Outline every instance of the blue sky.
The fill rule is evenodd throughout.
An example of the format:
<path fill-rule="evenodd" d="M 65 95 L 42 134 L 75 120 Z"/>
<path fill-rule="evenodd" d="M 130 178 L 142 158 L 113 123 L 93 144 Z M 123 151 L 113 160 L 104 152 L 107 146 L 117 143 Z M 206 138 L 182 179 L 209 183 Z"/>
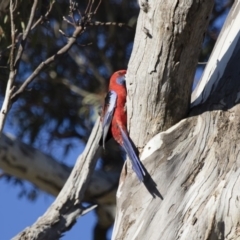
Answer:
<path fill-rule="evenodd" d="M 0 182 L 0 195 L 1 193 L 0 202 L 0 226 L 1 240 L 9 240 L 25 228 L 31 225 L 36 221 L 38 217 L 44 214 L 44 213 L 54 200 L 53 197 L 42 192 L 35 202 L 30 202 L 26 197 L 18 198 L 18 193 L 21 191 L 21 187 L 12 185 L 1 179 Z M 60 238 L 63 240 L 72 240 L 83 239 L 88 240 L 92 239 L 92 231 L 97 219 L 93 211 L 78 219 L 77 223 L 73 227 L 70 231 L 66 232 L 64 237 Z M 65 160 L 66 163 L 73 166 L 78 156 L 84 148 L 79 146 L 71 150 Z M 14 133 L 14 129 L 9 127 L 8 123 L 5 128 L 5 132 Z M 55 156 L 60 158 L 61 160 L 60 156 Z"/>
<path fill-rule="evenodd" d="M 18 195 L 21 190 L 21 186 L 15 186 L 11 183 L 7 183 L 4 179 L 0 179 L 0 225 L 0 230 L 1 240 L 9 240 L 21 231 L 27 227 L 32 225 L 41 215 L 43 215 L 50 205 L 51 205 L 55 198 L 43 192 L 42 191 L 36 201 L 31 202 L 25 197 L 19 198 Z M 73 226 L 71 230 L 65 233 L 65 236 L 60 239 L 64 240 L 76 240 L 80 239 L 89 240 L 93 239 L 93 234 L 92 236 L 93 229 L 97 220 L 95 213 L 93 211 L 89 213 L 78 219 L 77 223 Z M 64 140 L 61 145 L 57 142 L 50 148 L 54 157 L 70 166 L 74 166 L 76 160 L 79 155 L 83 151 L 84 147 L 79 141 L 76 141 L 75 147 L 70 149 L 66 157 L 63 158 L 62 154 L 64 147 Z M 9 125 L 8 120 L 3 131 L 14 135 L 18 126 Z M 49 149 L 45 149 L 41 151 L 49 152 Z M 23 139 L 27 142 L 28 142 L 28 139 Z M 40 134 L 44 136 L 44 132 Z"/>
<path fill-rule="evenodd" d="M 30 202 L 24 197 L 20 199 L 17 196 L 17 194 L 20 189 L 4 182 L 5 181 L 0 181 L 0 190 L 1 194 L 0 201 L 0 216 L 1 216 L 0 220 L 1 226 L 0 230 L 1 234 L 1 240 L 8 240 L 10 239 L 22 230 L 36 221 L 38 217 L 42 215 L 47 209 L 53 201 L 53 197 L 47 196 L 46 194 L 42 194 L 35 202 Z M 70 231 L 66 232 L 64 237 L 60 239 L 66 240 L 70 240 L 85 239 L 85 240 L 92 239 L 92 230 L 96 221 L 96 218 L 94 212 L 92 212 L 78 219 L 78 221 Z"/>

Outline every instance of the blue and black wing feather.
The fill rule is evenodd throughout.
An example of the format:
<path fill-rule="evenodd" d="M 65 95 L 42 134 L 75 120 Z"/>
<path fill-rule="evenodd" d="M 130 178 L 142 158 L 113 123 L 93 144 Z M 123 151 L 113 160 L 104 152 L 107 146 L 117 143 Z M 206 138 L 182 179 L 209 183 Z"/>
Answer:
<path fill-rule="evenodd" d="M 117 97 L 117 93 L 114 91 L 109 91 L 105 99 L 105 103 L 102 118 L 102 127 L 103 131 L 102 136 L 102 143 L 104 150 L 105 148 L 105 143 L 107 139 L 112 120 L 116 105 Z"/>
<path fill-rule="evenodd" d="M 146 174 L 138 157 L 135 150 L 134 149 L 128 135 L 124 132 L 124 131 L 120 126 L 120 130 L 122 135 L 123 143 L 123 147 L 132 163 L 132 167 L 138 178 L 142 183 Z"/>

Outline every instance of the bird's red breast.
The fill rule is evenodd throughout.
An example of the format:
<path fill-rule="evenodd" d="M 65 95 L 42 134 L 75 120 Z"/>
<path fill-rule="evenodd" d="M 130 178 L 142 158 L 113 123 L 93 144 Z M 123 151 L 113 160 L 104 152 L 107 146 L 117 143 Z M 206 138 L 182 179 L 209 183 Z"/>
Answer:
<path fill-rule="evenodd" d="M 117 98 L 115 110 L 112 121 L 111 130 L 113 137 L 121 146 L 122 144 L 122 136 L 119 127 L 121 127 L 125 132 L 127 128 L 127 121 L 126 102 L 127 92 L 126 88 L 125 79 L 126 70 L 121 70 L 116 72 L 115 72 L 110 79 L 109 90 L 115 91 L 117 94 Z"/>

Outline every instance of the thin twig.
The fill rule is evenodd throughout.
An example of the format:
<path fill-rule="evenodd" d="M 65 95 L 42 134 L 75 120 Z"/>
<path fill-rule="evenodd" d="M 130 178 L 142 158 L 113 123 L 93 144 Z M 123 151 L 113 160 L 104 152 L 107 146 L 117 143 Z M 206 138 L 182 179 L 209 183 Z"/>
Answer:
<path fill-rule="evenodd" d="M 88 23 L 88 25 L 93 26 L 115 26 L 122 27 L 126 27 L 132 30 L 133 28 L 129 26 L 125 23 L 109 22 L 104 22 L 94 21 L 96 22 L 92 22 Z"/>
<path fill-rule="evenodd" d="M 31 29 L 33 22 L 35 14 L 36 8 L 37 8 L 38 0 L 34 0 L 31 10 L 30 16 L 26 29 L 23 33 L 22 40 L 19 46 L 17 54 L 14 65 L 15 65 L 16 69 L 18 69 L 18 66 L 20 62 L 24 49 L 27 37 Z"/>
<path fill-rule="evenodd" d="M 14 70 L 14 55 L 15 45 L 14 47 L 15 39 L 15 32 L 16 34 L 15 29 L 14 19 L 13 12 L 14 12 L 13 1 L 11 0 L 10 3 L 10 13 L 11 29 L 11 36 L 12 44 L 11 44 L 12 46 L 10 52 L 10 72 L 13 72 Z"/>
<path fill-rule="evenodd" d="M 84 13 L 87 14 L 85 13 L 90 12 L 90 7 L 92 0 L 89 0 L 86 8 Z"/>
<path fill-rule="evenodd" d="M 31 30 L 32 30 L 45 19 L 47 18 L 50 13 L 55 2 L 56 1 L 51 1 L 53 2 L 50 2 L 49 8 L 47 12 L 46 12 L 44 16 L 42 14 L 37 21 L 32 25 Z"/>
<path fill-rule="evenodd" d="M 74 16 L 74 12 L 76 11 L 78 4 L 77 3 L 70 0 L 69 7 L 69 15 L 71 18 L 73 23 L 72 23 L 75 27 L 77 25 L 77 21 L 76 23 Z"/>
<path fill-rule="evenodd" d="M 43 17 L 43 15 L 39 17 L 39 19 L 32 25 L 31 30 L 31 31 L 39 25 L 43 20 L 47 18 L 50 13 L 55 2 L 56 1 L 52 1 L 50 4 L 49 8 L 45 15 Z M 16 39 L 15 40 L 14 45 L 15 45 L 22 40 L 23 33 L 19 33 Z M 1 53 L 5 52 L 6 51 L 12 47 L 12 44 L 7 47 L 6 48 L 6 49 L 1 51 Z"/>
<path fill-rule="evenodd" d="M 96 13 L 97 12 L 100 5 L 102 1 L 103 0 L 99 0 L 99 2 L 94 12 L 95 15 Z"/>
<path fill-rule="evenodd" d="M 60 28 L 59 31 L 64 37 L 69 38 L 70 38 L 70 36 L 66 35 Z"/>
<path fill-rule="evenodd" d="M 55 54 L 50 57 L 46 60 L 39 64 L 37 68 L 34 71 L 24 82 L 18 90 L 13 94 L 11 99 L 14 101 L 18 95 L 22 93 L 26 88 L 34 79 L 35 77 L 39 75 L 39 74 L 44 68 L 55 60 L 59 57 L 67 52 L 76 41 L 78 36 L 83 33 L 84 30 L 83 29 L 81 26 L 77 26 L 73 34 L 69 39 L 68 37 L 68 43 L 63 47 Z"/>
<path fill-rule="evenodd" d="M 102 0 L 98 1 L 100 2 L 97 6 L 93 14 L 92 10 L 94 1 L 90 0 L 89 1 L 87 7 L 85 11 L 86 17 L 83 17 L 78 25 L 75 24 L 64 17 L 62 18 L 71 25 L 75 25 L 75 30 L 72 36 L 68 38 L 68 43 L 63 47 L 55 54 L 50 57 L 38 65 L 38 66 L 34 71 L 24 82 L 21 86 L 12 96 L 12 101 L 16 100 L 16 99 L 20 93 L 21 94 L 26 88 L 43 69 L 57 58 L 66 53 L 76 41 L 78 36 L 84 32 L 86 28 L 86 26 L 90 25 L 92 15 L 95 14 Z M 60 29 L 60 33 L 66 36 L 61 30 Z M 69 4 L 74 4 L 71 0 Z"/>
<path fill-rule="evenodd" d="M 75 26 L 77 25 L 67 19 L 66 17 L 63 17 L 64 22 L 65 21 L 69 24 L 73 26 Z"/>

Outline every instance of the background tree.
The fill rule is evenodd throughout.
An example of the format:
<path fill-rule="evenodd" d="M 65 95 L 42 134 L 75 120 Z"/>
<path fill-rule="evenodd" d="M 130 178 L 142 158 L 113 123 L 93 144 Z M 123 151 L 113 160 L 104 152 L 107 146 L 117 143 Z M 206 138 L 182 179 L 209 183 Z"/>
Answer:
<path fill-rule="evenodd" d="M 63 154 L 67 154 L 74 144 L 85 144 L 97 114 L 98 108 L 105 94 L 106 88 L 106 81 L 113 70 L 125 68 L 131 52 L 134 31 L 126 27 L 120 28 L 112 26 L 89 26 L 86 31 L 78 40 L 78 44 L 74 45 L 62 59 L 58 59 L 44 70 L 29 87 L 32 91 L 25 91 L 14 104 L 8 120 L 13 126 L 17 126 L 16 131 L 18 137 L 35 147 L 44 149 L 50 155 L 54 144 L 65 144 Z M 19 74 L 16 79 L 17 88 L 40 62 L 53 54 L 67 42 L 67 37 L 62 35 L 58 32 L 59 28 L 67 35 L 71 35 L 74 27 L 59 19 L 69 14 L 68 2 L 60 1 L 54 3 L 51 7 L 51 2 L 41 1 L 38 6 L 36 13 L 36 20 L 48 13 L 47 17 L 42 17 L 41 24 L 30 32 L 19 69 Z M 116 184 L 122 164 L 121 158 L 116 159 L 116 153 L 109 151 L 101 157 L 100 169 L 94 174 L 108 177 L 114 176 L 113 186 L 102 188 L 105 190 L 97 194 L 86 194 L 86 201 L 104 205 L 98 208 L 99 217 L 106 220 L 104 224 L 99 223 L 96 229 L 99 237 L 99 229 L 103 228 L 103 236 L 113 221 L 112 217 L 106 219 L 103 208 L 105 204 L 113 204 L 117 184 Z M 134 27 L 137 19 L 138 7 L 135 1 L 109 2 L 104 1 L 100 7 L 95 18 L 103 22 L 123 22 Z M 53 170 L 60 169 L 63 178 L 52 178 L 50 182 L 56 185 L 46 184 L 45 178 L 32 178 L 33 174 L 22 174 L 1 161 L 0 167 L 5 171 L 4 177 L 10 179 L 9 174 L 31 181 L 43 190 L 56 195 L 61 188 L 70 171 L 61 163 L 52 169 L 51 175 L 60 173 Z M 2 10 L 2 36 L 1 43 L 6 45 L 1 54 L 1 73 L 2 79 L 1 84 L 6 84 L 0 88 L 5 89 L 9 71 L 9 48 L 7 48 L 11 43 L 8 6 Z M 207 58 L 210 48 L 218 30 L 212 29 L 222 14 L 226 14 L 232 1 L 224 2 L 217 0 L 213 13 L 205 43 L 201 61 Z M 27 23 L 31 5 L 23 1 L 16 6 L 15 15 L 16 29 L 24 30 Z M 28 196 L 37 196 L 35 188 L 26 192 Z M 79 6 L 82 13 L 86 7 L 87 3 Z M 16 39 L 17 45 L 21 38 L 21 30 Z M 157 130 L 163 130 L 174 123 L 169 121 L 168 126 Z M 50 161 L 56 163 L 53 159 L 47 157 L 46 162 Z M 20 152 L 28 151 L 25 145 Z M 46 176 L 44 169 L 41 176 Z M 3 145 L 8 141 L 3 139 Z M 107 186 L 105 182 L 100 186 Z M 36 194 L 28 194 L 32 191 Z M 137 146 L 142 147 L 142 143 Z M 144 26 L 148 30 L 148 26 Z"/>

